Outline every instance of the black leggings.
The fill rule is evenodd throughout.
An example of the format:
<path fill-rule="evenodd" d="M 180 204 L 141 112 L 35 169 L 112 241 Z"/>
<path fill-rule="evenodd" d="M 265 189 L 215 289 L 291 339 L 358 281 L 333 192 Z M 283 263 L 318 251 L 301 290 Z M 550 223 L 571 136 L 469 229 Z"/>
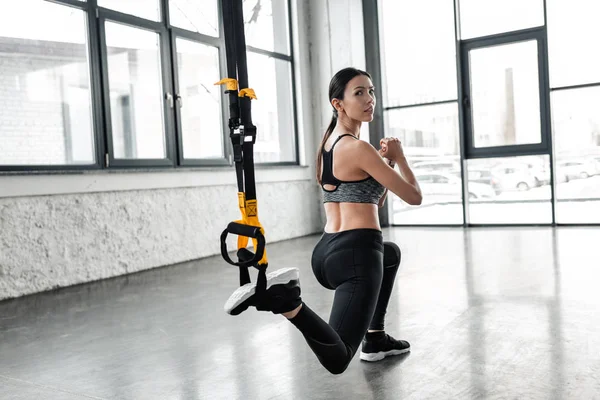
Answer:
<path fill-rule="evenodd" d="M 355 354 L 367 330 L 383 330 L 386 311 L 401 257 L 400 250 L 396 244 L 384 241 L 381 231 L 374 229 L 357 229 L 336 233 L 325 233 L 313 251 L 312 266 L 316 278 L 322 286 L 336 291 L 328 325 L 304 303 L 298 314 L 290 321 L 301 331 L 309 345 L 323 366 L 331 373 L 338 374 L 344 372 Z"/>

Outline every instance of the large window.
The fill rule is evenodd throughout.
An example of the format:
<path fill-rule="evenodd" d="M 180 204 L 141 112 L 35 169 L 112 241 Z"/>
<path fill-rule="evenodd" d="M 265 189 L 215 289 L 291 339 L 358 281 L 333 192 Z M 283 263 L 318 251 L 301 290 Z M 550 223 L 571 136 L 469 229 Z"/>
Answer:
<path fill-rule="evenodd" d="M 408 159 L 423 191 L 423 205 L 411 207 L 394 196 L 390 206 L 392 224 L 577 224 L 600 223 L 600 69 L 600 37 L 597 33 L 596 22 L 600 17 L 600 3 L 596 0 L 532 0 L 528 1 L 434 0 L 419 2 L 404 0 L 377 0 L 384 111 L 384 135 L 401 138 Z"/>
<path fill-rule="evenodd" d="M 403 144 L 405 154 L 420 184 L 424 197 L 421 207 L 408 206 L 396 196 L 392 196 L 393 222 L 400 224 L 463 224 L 462 201 L 462 181 L 460 173 L 460 150 L 458 140 L 458 111 L 456 103 L 394 109 L 386 112 L 386 129 L 387 135 L 399 138 Z M 488 194 L 476 192 L 482 197 Z"/>
<path fill-rule="evenodd" d="M 556 0 L 547 0 L 548 16 L 548 34 L 552 121 L 552 130 L 554 139 L 556 187 L 556 222 L 561 223 L 600 223 L 600 47 L 600 37 L 597 33 L 596 21 L 600 18 L 600 3 L 594 0 L 575 0 L 568 3 Z"/>
<path fill-rule="evenodd" d="M 98 0 L 94 2 L 66 0 L 20 0 L 0 7 L 0 170 L 28 170 L 229 165 L 231 150 L 227 120 L 229 116 L 224 87 L 214 85 L 225 75 L 225 48 L 219 0 Z M 243 0 L 250 87 L 254 89 L 259 99 L 252 101 L 253 121 L 258 129 L 255 159 L 257 163 L 297 163 L 296 117 L 294 97 L 294 67 L 291 40 L 289 0 Z"/>
<path fill-rule="evenodd" d="M 380 24 L 382 43 L 381 58 L 385 84 L 383 88 L 384 94 L 384 107 L 391 107 L 430 103 L 448 100 L 456 100 L 457 96 L 453 8 L 452 1 L 443 0 L 423 1 L 401 0 L 379 0 Z"/>
<path fill-rule="evenodd" d="M 96 160 L 93 128 L 89 65 L 87 17 L 85 11 L 39 0 L 22 0 L 1 6 L 0 19 L 0 165 L 12 165 L 16 166 L 94 164 Z"/>
<path fill-rule="evenodd" d="M 212 36 L 219 36 L 219 24 L 218 1 L 212 0 L 169 0 L 170 23 L 174 26 L 191 31 L 201 33 Z"/>
<path fill-rule="evenodd" d="M 181 128 L 183 155 L 184 159 L 221 159 L 224 155 L 224 142 L 222 137 L 213 133 L 223 131 L 221 112 L 221 103 L 220 88 L 214 85 L 215 79 L 219 80 L 218 56 L 218 48 L 182 38 L 176 38 L 177 59 L 178 93 L 180 93 L 182 105 L 180 109 L 181 117 L 180 130 Z"/>
<path fill-rule="evenodd" d="M 460 39 L 466 39 L 519 30 L 544 25 L 544 0 L 529 0 L 525 1 L 517 0 L 459 0 L 460 8 Z"/>
<path fill-rule="evenodd" d="M 472 124 L 474 133 L 473 146 L 477 148 L 522 144 L 541 143 L 539 87 L 538 83 L 537 42 L 532 40 L 522 42 L 475 49 L 470 52 L 471 106 L 473 110 Z"/>
<path fill-rule="evenodd" d="M 110 129 L 113 155 L 115 159 L 129 158 L 162 159 L 166 157 L 166 152 L 163 98 L 164 89 L 162 83 L 160 56 L 160 36 L 155 32 L 106 21 L 105 25 L 107 69 L 107 83 L 109 90 Z"/>
<path fill-rule="evenodd" d="M 246 42 L 249 49 L 248 60 L 249 85 L 255 89 L 258 100 L 252 103 L 253 113 L 253 121 L 258 128 L 255 148 L 255 161 L 260 162 L 293 162 L 296 158 L 296 141 L 294 117 L 293 88 L 293 71 L 290 55 L 291 51 L 288 21 L 289 10 L 287 1 L 279 0 L 244 0 L 244 15 Z"/>
<path fill-rule="evenodd" d="M 96 0 L 99 6 L 147 19 L 156 21 L 160 21 L 161 16 L 160 9 L 160 0 Z"/>
<path fill-rule="evenodd" d="M 552 88 L 600 82 L 600 37 L 598 30 L 597 22 L 600 17 L 600 3 L 596 0 L 546 0 L 547 4 L 548 26 L 550 84 Z"/>
<path fill-rule="evenodd" d="M 469 222 L 475 224 L 543 224 L 552 222 L 549 158 L 549 156 L 530 156 L 472 159 L 467 162 L 468 189 L 470 193 L 480 190 L 491 190 L 490 195 L 485 198 L 472 197 L 468 203 Z"/>
<path fill-rule="evenodd" d="M 385 135 L 398 137 L 402 141 L 405 151 L 424 193 L 424 203 L 418 207 L 408 206 L 394 195 L 391 199 L 391 224 L 463 224 L 462 200 L 463 196 L 460 162 L 459 127 L 457 100 L 456 67 L 456 54 L 454 34 L 454 10 L 452 1 L 440 0 L 421 2 L 406 0 L 379 0 L 380 32 L 382 43 L 381 57 L 383 73 Z"/>
<path fill-rule="evenodd" d="M 600 223 L 600 112 L 600 86 L 586 88 L 556 91 L 552 95 L 553 129 L 555 140 L 555 172 L 557 180 L 556 195 L 556 218 L 558 222 L 569 223 Z"/>

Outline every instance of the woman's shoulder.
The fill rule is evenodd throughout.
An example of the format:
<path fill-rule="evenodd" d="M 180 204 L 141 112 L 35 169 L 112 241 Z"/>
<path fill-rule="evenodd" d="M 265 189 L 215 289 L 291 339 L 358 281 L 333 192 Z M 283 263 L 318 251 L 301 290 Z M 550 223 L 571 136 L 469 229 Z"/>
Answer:
<path fill-rule="evenodd" d="M 346 147 L 351 151 L 357 155 L 363 155 L 374 152 L 377 152 L 373 145 L 366 141 L 357 139 L 351 142 L 347 143 Z"/>
<path fill-rule="evenodd" d="M 337 144 L 343 144 L 344 147 L 356 149 L 374 149 L 374 147 L 368 142 L 360 139 L 352 135 L 341 135 L 333 140 L 340 142 Z"/>

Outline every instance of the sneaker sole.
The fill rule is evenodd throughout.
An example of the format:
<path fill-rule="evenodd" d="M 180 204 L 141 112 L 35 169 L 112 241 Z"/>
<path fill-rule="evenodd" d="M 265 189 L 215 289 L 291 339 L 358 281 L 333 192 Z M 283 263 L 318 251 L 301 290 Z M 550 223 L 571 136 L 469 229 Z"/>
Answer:
<path fill-rule="evenodd" d="M 410 351 L 410 347 L 402 350 L 393 350 L 385 352 L 371 353 L 365 353 L 361 351 L 360 354 L 360 359 L 366 361 L 372 362 L 379 361 L 389 356 L 400 355 L 406 353 Z"/>
<path fill-rule="evenodd" d="M 233 310 L 253 295 L 255 294 L 256 288 L 256 283 L 249 283 L 240 287 L 235 291 L 231 295 L 224 305 L 224 309 L 226 313 L 231 314 Z M 299 270 L 296 268 L 284 268 L 271 272 L 266 275 L 267 281 L 266 287 L 268 290 L 271 286 L 279 284 L 285 284 L 293 280 L 299 280 Z"/>

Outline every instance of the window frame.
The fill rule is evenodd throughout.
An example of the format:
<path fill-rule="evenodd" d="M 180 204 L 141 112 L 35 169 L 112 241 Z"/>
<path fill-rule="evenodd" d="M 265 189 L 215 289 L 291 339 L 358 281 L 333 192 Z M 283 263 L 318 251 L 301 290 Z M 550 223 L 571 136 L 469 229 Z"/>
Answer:
<path fill-rule="evenodd" d="M 164 100 L 167 94 L 174 95 L 168 75 L 171 65 L 168 55 L 167 36 L 167 31 L 161 22 L 156 22 L 103 8 L 98 6 L 97 18 L 101 57 L 101 73 L 105 126 L 104 130 L 106 145 L 105 161 L 108 167 L 149 167 L 174 166 L 175 162 L 173 147 L 173 136 L 168 133 L 173 131 L 173 112 L 168 112 L 170 108 Z M 159 48 L 162 85 L 162 98 L 164 123 L 165 159 L 148 159 L 138 158 L 134 159 L 116 158 L 114 152 L 114 147 L 112 133 L 112 118 L 110 100 L 110 83 L 108 65 L 108 59 L 106 39 L 106 22 L 111 22 L 155 33 L 159 35 L 160 50 Z"/>
<path fill-rule="evenodd" d="M 547 46 L 546 27 L 541 27 L 475 38 L 461 41 L 460 51 L 462 79 L 461 83 L 462 107 L 464 114 L 465 158 L 467 159 L 549 154 L 551 143 L 549 113 L 550 104 L 549 97 L 549 83 L 547 71 Z M 470 50 L 489 48 L 496 46 L 520 43 L 535 40 L 537 45 L 538 77 L 538 90 L 540 113 L 540 143 L 507 145 L 483 147 L 476 147 L 474 143 L 473 129 L 472 102 L 469 55 Z"/>
<path fill-rule="evenodd" d="M 296 79 L 297 81 L 295 51 L 293 31 L 294 31 L 292 0 L 282 0 L 286 1 L 288 37 L 289 45 L 289 55 L 287 54 L 263 49 L 248 45 L 246 47 L 248 53 L 255 53 L 271 57 L 272 58 L 288 62 L 290 66 L 291 92 L 292 122 L 293 136 L 292 136 L 294 147 L 293 151 L 294 157 L 294 161 L 262 162 L 255 161 L 256 165 L 267 166 L 296 166 L 300 165 L 299 130 L 298 100 L 297 96 Z M 225 54 L 224 39 L 222 53 Z M 219 4 L 219 15 L 221 16 L 220 2 Z M 252 87 L 252 80 L 250 76 L 249 82 Z M 220 24 L 220 29 L 222 29 L 222 24 Z M 283 1 L 281 0 L 272 0 L 275 1 Z"/>
<path fill-rule="evenodd" d="M 559 163 L 556 156 L 553 113 L 550 95 L 556 91 L 568 91 L 600 86 L 600 81 L 592 82 L 575 82 L 566 86 L 551 86 L 550 82 L 548 33 L 549 25 L 547 14 L 548 0 L 544 0 L 544 25 L 536 27 L 465 39 L 460 39 L 460 23 L 459 0 L 453 0 L 454 6 L 455 40 L 457 72 L 456 80 L 458 100 L 447 100 L 448 103 L 456 101 L 458 109 L 461 177 L 463 189 L 462 210 L 463 222 L 459 224 L 443 222 L 411 222 L 403 223 L 395 222 L 391 215 L 394 211 L 390 201 L 387 212 L 383 213 L 382 226 L 423 227 L 449 227 L 460 226 L 464 227 L 511 226 L 600 226 L 598 222 L 559 222 L 556 213 L 558 197 L 556 191 L 555 169 Z M 487 40 L 481 47 L 505 40 L 512 42 L 516 34 L 538 34 L 538 67 L 541 71 L 539 75 L 541 96 L 540 107 L 542 139 L 547 141 L 541 144 L 537 144 L 538 148 L 526 148 L 530 145 L 517 145 L 477 148 L 476 153 L 467 140 L 468 130 L 466 126 L 468 114 L 465 110 L 464 100 L 469 91 L 464 90 L 469 81 L 464 73 L 468 66 L 464 59 L 463 51 L 466 45 L 482 44 Z M 551 222 L 495 223 L 470 223 L 468 190 L 469 176 L 473 170 L 467 165 L 470 160 L 520 156 L 541 156 L 547 159 L 549 168 L 550 188 Z M 382 82 L 380 76 L 382 69 L 379 55 L 381 45 L 379 27 L 380 21 L 378 11 L 379 0 L 363 0 L 367 69 L 375 72 L 374 79 Z M 435 103 L 417 104 L 389 107 L 379 107 L 371 126 L 377 128 L 371 134 L 371 142 L 375 145 L 377 140 L 385 135 L 385 128 L 383 122 L 383 114 L 387 111 L 400 108 L 419 107 L 437 104 Z"/>
<path fill-rule="evenodd" d="M 215 37 L 170 25 L 169 14 L 169 0 L 159 0 L 161 16 L 160 21 L 155 21 L 99 6 L 97 0 L 43 0 L 48 2 L 81 10 L 85 13 L 88 67 L 91 94 L 90 104 L 95 162 L 90 164 L 22 165 L 0 165 L 0 173 L 23 172 L 36 172 L 85 171 L 149 169 L 178 169 L 187 170 L 191 167 L 229 167 L 233 165 L 228 123 L 229 118 L 228 99 L 221 90 L 221 105 L 223 157 L 212 159 L 184 159 L 183 154 L 183 144 L 181 128 L 181 116 L 176 98 L 179 81 L 175 40 L 179 37 L 217 48 L 218 54 L 220 76 L 226 75 L 225 45 L 221 1 L 217 0 L 219 23 L 219 36 Z M 162 77 L 165 153 L 165 159 L 135 159 L 115 158 L 112 135 L 107 51 L 106 44 L 106 21 L 155 32 L 159 35 L 161 77 Z M 294 43 L 294 33 L 292 0 L 286 0 L 288 38 L 290 55 L 248 46 L 246 51 L 264 55 L 288 62 L 291 72 L 291 89 L 293 160 L 276 162 L 256 162 L 256 166 L 300 166 L 298 98 L 296 87 L 297 70 Z M 164 99 L 167 92 L 173 96 L 174 104 L 172 109 Z"/>
<path fill-rule="evenodd" d="M 90 11 L 95 4 L 96 0 L 81 1 L 77 0 L 44 0 L 48 2 L 80 10 L 84 12 L 84 20 L 86 28 L 85 36 L 87 49 L 87 58 L 89 79 L 91 95 L 90 100 L 92 139 L 94 147 L 94 152 L 95 162 L 87 164 L 60 164 L 46 165 L 42 164 L 18 165 L 0 164 L 0 172 L 12 172 L 47 171 L 51 172 L 66 171 L 75 171 L 98 170 L 102 170 L 105 151 L 104 133 L 103 132 L 104 127 L 103 112 L 101 102 L 99 65 L 100 61 L 98 55 L 99 45 L 93 32 L 97 31 L 97 19 Z"/>
<path fill-rule="evenodd" d="M 226 118 L 228 111 L 228 100 L 221 90 L 221 124 L 223 131 L 222 139 L 223 157 L 212 159 L 184 158 L 183 139 L 181 112 L 181 107 L 175 105 L 174 110 L 176 115 L 175 122 L 175 133 L 177 140 L 176 152 L 179 166 L 219 166 L 230 165 L 229 160 L 231 153 L 230 143 L 228 139 L 228 118 Z M 225 57 L 224 44 L 221 38 L 216 38 L 196 32 L 192 32 L 172 26 L 170 26 L 169 39 L 171 43 L 172 75 L 172 80 L 173 94 L 177 99 L 180 90 L 179 83 L 179 67 L 177 59 L 177 51 L 176 40 L 180 38 L 204 45 L 217 48 L 219 63 L 219 72 L 220 76 L 225 76 L 226 72 L 226 61 Z M 219 24 L 220 37 L 222 37 L 222 24 Z M 219 14 L 221 8 L 219 2 Z"/>

